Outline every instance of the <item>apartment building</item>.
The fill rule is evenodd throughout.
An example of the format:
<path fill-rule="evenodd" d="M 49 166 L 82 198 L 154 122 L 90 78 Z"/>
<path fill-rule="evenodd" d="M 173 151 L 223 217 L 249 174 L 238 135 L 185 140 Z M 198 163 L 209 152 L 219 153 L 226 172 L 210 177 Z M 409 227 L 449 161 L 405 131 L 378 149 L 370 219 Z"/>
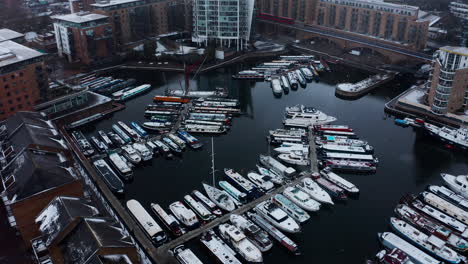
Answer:
<path fill-rule="evenodd" d="M 108 16 L 113 29 L 115 39 L 114 41 L 117 47 L 123 47 L 152 36 L 156 36 L 160 34 L 165 34 L 171 32 L 171 26 L 169 22 L 170 8 L 172 1 L 168 0 L 101 0 L 91 5 L 94 13 Z"/>
<path fill-rule="evenodd" d="M 439 49 L 434 55 L 433 68 L 428 85 L 429 89 L 428 94 L 428 100 L 431 110 L 435 114 L 442 115 L 468 109 L 468 87 L 467 83 L 468 79 L 468 48 L 464 47 L 455 47 L 447 46 Z"/>
<path fill-rule="evenodd" d="M 10 40 L 0 42 L 0 120 L 4 120 L 18 111 L 23 111 L 32 110 L 35 105 L 47 100 L 48 80 L 43 54 L 37 51 Z"/>
<path fill-rule="evenodd" d="M 226 1 L 216 0 L 194 0 L 193 9 L 193 30 L 192 39 L 194 42 L 203 43 L 207 46 L 209 40 L 216 40 L 218 44 L 224 47 L 235 47 L 238 51 L 243 49 L 250 37 L 254 4 L 254 0 L 230 0 Z"/>
<path fill-rule="evenodd" d="M 94 64 L 102 62 L 111 57 L 114 53 L 114 48 L 112 26 L 109 21 L 109 17 L 103 15 L 84 12 L 57 16 L 53 16 L 56 41 L 59 56 L 66 57 L 69 62 L 78 62 L 87 65 Z"/>

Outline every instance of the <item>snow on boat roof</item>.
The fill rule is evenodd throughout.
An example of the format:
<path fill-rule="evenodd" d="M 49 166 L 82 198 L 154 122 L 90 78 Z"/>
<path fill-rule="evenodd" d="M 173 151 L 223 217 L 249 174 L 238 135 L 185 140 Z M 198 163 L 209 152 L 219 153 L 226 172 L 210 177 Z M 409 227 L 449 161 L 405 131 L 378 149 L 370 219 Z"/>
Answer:
<path fill-rule="evenodd" d="M 245 235 L 238 229 L 233 225 L 229 225 L 225 224 L 226 225 L 223 225 L 227 234 L 235 241 L 238 242 L 244 239 L 245 237 Z"/>

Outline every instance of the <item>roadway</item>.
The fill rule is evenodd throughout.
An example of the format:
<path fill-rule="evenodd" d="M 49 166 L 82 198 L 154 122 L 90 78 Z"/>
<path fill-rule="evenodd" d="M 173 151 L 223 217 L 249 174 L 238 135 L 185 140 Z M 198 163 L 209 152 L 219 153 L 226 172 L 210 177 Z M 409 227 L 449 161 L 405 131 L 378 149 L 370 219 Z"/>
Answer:
<path fill-rule="evenodd" d="M 347 34 L 334 31 L 328 30 L 323 29 L 316 26 L 302 25 L 292 25 L 280 23 L 262 19 L 257 19 L 260 21 L 265 23 L 272 24 L 287 28 L 293 29 L 316 34 L 324 36 L 357 43 L 365 45 L 371 47 L 385 50 L 401 54 L 422 60 L 428 61 L 432 61 L 432 55 L 410 50 L 406 49 L 396 46 L 375 41 L 375 42 L 363 37 L 350 35 L 351 33 Z"/>

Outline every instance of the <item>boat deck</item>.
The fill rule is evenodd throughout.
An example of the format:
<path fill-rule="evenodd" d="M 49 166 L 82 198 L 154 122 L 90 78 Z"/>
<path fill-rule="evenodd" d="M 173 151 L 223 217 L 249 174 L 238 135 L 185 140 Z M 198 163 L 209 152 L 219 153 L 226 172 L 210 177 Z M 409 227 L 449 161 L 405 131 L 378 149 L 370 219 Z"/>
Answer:
<path fill-rule="evenodd" d="M 304 172 L 297 178 L 292 181 L 257 199 L 244 205 L 237 209 L 218 218 L 199 228 L 189 232 L 159 247 L 153 252 L 159 261 L 158 263 L 177 263 L 170 252 L 170 250 L 177 246 L 185 243 L 199 236 L 203 233 L 225 222 L 229 221 L 231 214 L 243 214 L 252 209 L 257 205 L 262 202 L 269 199 L 275 195 L 283 192 L 285 188 L 296 185 L 303 179 L 310 176 L 314 172 L 318 172 L 318 167 L 315 146 L 316 148 L 314 135 L 310 135 L 310 140 L 311 152 L 310 150 L 311 166 L 311 172 Z"/>

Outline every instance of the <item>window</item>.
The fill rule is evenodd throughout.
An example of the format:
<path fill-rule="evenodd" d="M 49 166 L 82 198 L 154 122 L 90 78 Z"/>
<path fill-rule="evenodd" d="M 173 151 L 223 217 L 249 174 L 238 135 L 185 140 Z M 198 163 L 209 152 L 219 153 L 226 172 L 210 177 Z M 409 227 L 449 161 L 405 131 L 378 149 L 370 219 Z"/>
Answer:
<path fill-rule="evenodd" d="M 4 86 L 4 89 L 9 89 L 9 85 L 8 84 Z"/>
<path fill-rule="evenodd" d="M 20 72 L 19 75 L 21 77 L 23 77 L 24 73 L 23 75 L 23 72 Z"/>
<path fill-rule="evenodd" d="M 15 111 L 15 107 L 10 107 L 10 112 L 11 112 Z"/>
<path fill-rule="evenodd" d="M 7 94 L 7 97 L 11 96 L 11 93 L 9 92 L 7 92 L 6 96 Z"/>

